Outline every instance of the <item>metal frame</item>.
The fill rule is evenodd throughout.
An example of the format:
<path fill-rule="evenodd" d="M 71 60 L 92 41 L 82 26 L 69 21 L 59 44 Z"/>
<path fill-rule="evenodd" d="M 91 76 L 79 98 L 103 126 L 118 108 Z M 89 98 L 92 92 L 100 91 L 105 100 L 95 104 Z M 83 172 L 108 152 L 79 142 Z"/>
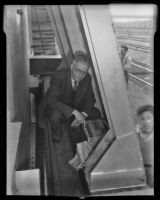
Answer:
<path fill-rule="evenodd" d="M 137 180 L 137 176 L 144 177 L 144 170 L 142 166 L 141 155 L 139 155 L 140 150 L 137 139 L 134 134 L 135 129 L 134 128 L 133 121 L 129 104 L 126 88 L 125 81 L 123 77 L 123 73 L 120 62 L 117 49 L 116 42 L 112 28 L 110 15 L 107 6 L 95 6 L 79 6 L 82 21 L 92 60 L 97 79 L 106 113 L 109 123 L 111 131 L 115 134 L 117 139 L 113 144 L 108 150 L 94 167 L 94 169 L 87 170 L 87 165 L 86 168 L 86 177 L 90 187 L 90 191 L 93 192 L 98 189 L 102 191 L 106 187 L 112 187 L 105 182 L 111 178 L 108 175 L 104 177 L 97 176 L 95 180 L 94 173 L 97 172 L 110 172 L 110 168 L 111 166 L 106 163 L 115 162 L 117 165 L 115 169 L 123 171 L 120 174 L 120 179 L 123 175 L 124 171 L 123 167 L 129 170 L 133 169 L 135 167 L 125 165 L 121 162 L 118 164 L 118 150 L 121 146 L 121 153 L 124 153 L 124 151 L 130 150 L 128 155 L 133 156 L 131 152 L 130 145 L 133 147 L 135 143 L 136 151 L 136 155 L 133 157 L 136 161 L 136 167 L 141 169 L 140 171 L 136 171 L 135 176 L 134 176 L 128 172 L 123 184 L 119 187 L 129 184 L 131 184 L 134 188 L 134 184 L 141 184 L 141 180 Z M 122 141 L 129 141 L 122 149 L 121 144 Z M 128 156 L 125 161 L 125 163 L 130 161 L 130 157 Z M 99 30 L 102 29 L 100 36 L 99 34 Z M 132 177 L 130 182 L 129 179 L 130 175 Z M 113 186 L 117 185 L 113 181 Z M 116 173 L 114 177 L 116 181 Z M 102 188 L 102 183 L 105 183 Z M 111 46 L 104 46 L 108 44 Z M 104 138 L 100 141 L 103 142 Z M 107 169 L 105 168 L 107 165 Z M 106 69 L 107 64 L 107 71 Z"/>

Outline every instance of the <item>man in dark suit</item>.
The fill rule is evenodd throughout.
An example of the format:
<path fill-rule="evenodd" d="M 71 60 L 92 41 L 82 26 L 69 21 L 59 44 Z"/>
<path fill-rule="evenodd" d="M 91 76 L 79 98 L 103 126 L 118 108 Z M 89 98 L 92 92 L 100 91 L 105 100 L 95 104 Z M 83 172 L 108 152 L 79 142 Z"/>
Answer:
<path fill-rule="evenodd" d="M 70 126 L 70 130 L 73 134 L 72 133 L 74 144 L 86 140 L 85 135 L 83 131 L 82 125 L 85 124 L 85 120 L 92 120 L 97 119 L 102 117 L 98 109 L 94 106 L 95 102 L 95 98 L 92 87 L 91 77 L 88 72 L 90 65 L 89 58 L 85 53 L 81 51 L 77 51 L 74 55 L 74 59 L 71 65 L 71 68 L 64 68 L 56 71 L 51 80 L 50 86 L 40 105 L 40 118 L 46 115 L 50 121 L 51 126 L 52 130 L 52 138 L 54 142 L 59 142 L 63 136 L 62 131 L 62 124 L 69 120 Z M 39 122 L 40 126 L 42 125 L 40 121 Z M 81 139 L 75 139 L 79 137 Z"/>

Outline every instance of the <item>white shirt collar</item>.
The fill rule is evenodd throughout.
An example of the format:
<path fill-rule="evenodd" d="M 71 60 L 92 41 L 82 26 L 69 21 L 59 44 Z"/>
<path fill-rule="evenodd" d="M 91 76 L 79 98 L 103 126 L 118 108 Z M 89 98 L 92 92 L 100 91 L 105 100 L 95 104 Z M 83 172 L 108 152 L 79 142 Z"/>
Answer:
<path fill-rule="evenodd" d="M 141 137 L 144 141 L 145 142 L 146 142 L 150 141 L 153 137 L 153 131 L 150 135 L 150 136 L 146 138 L 142 133 L 140 130 L 139 126 L 138 125 L 136 129 L 137 133 L 139 133 Z"/>
<path fill-rule="evenodd" d="M 74 87 L 75 81 L 71 76 L 72 87 Z M 79 83 L 80 82 L 77 82 L 77 87 Z"/>

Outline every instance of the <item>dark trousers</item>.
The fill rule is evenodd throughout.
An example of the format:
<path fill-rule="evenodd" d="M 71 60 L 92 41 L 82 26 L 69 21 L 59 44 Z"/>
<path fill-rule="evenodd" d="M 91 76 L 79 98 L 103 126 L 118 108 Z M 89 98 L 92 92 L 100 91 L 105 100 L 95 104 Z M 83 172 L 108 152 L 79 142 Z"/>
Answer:
<path fill-rule="evenodd" d="M 65 124 L 70 133 L 71 138 L 71 142 L 76 145 L 78 143 L 86 140 L 87 139 L 84 132 L 82 125 L 76 128 L 71 128 L 71 123 L 73 122 L 74 118 L 74 116 L 72 116 L 69 118 L 64 118 L 66 117 L 62 113 L 57 110 L 50 110 L 48 116 L 49 118 L 52 131 L 52 140 L 55 142 L 60 142 L 61 139 L 63 135 L 62 126 Z M 90 115 L 88 116 L 86 120 L 95 120 L 102 117 L 101 116 L 100 111 L 95 107 L 93 107 L 93 108 L 89 110 Z"/>
<path fill-rule="evenodd" d="M 127 86 L 128 88 L 128 81 L 129 77 L 127 76 L 129 76 L 127 71 L 125 70 L 124 69 L 124 73 Z"/>
<path fill-rule="evenodd" d="M 147 165 L 148 164 L 144 164 L 146 174 L 147 180 L 147 185 L 151 187 L 152 189 L 154 186 L 154 166 L 149 164 Z"/>

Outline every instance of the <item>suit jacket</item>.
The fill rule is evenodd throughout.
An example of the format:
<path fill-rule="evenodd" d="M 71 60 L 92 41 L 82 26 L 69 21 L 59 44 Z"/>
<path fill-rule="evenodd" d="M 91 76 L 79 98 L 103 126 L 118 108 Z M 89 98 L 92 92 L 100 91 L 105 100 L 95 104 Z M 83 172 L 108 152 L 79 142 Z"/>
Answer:
<path fill-rule="evenodd" d="M 96 101 L 95 102 L 95 97 L 93 91 L 92 85 L 91 78 L 90 74 L 87 74 L 82 81 L 80 81 L 76 92 L 75 101 L 75 106 L 74 108 L 68 105 L 67 103 L 68 103 L 70 98 L 69 94 L 71 89 L 72 89 L 71 76 L 71 69 L 69 68 L 62 68 L 64 69 L 57 70 L 52 77 L 49 89 L 48 90 L 42 100 L 40 104 L 39 111 L 39 126 L 43 128 L 43 124 L 46 116 L 45 112 L 48 108 L 53 110 L 55 109 L 63 113 L 65 117 L 69 118 L 71 115 L 74 109 L 78 109 L 79 111 L 83 111 L 90 115 L 91 109 L 94 105 Z"/>
<path fill-rule="evenodd" d="M 150 165 L 153 166 L 154 162 L 154 144 L 153 137 L 148 141 L 144 141 L 144 140 L 141 136 L 139 132 L 137 134 L 140 146 L 141 151 L 144 164 Z"/>

